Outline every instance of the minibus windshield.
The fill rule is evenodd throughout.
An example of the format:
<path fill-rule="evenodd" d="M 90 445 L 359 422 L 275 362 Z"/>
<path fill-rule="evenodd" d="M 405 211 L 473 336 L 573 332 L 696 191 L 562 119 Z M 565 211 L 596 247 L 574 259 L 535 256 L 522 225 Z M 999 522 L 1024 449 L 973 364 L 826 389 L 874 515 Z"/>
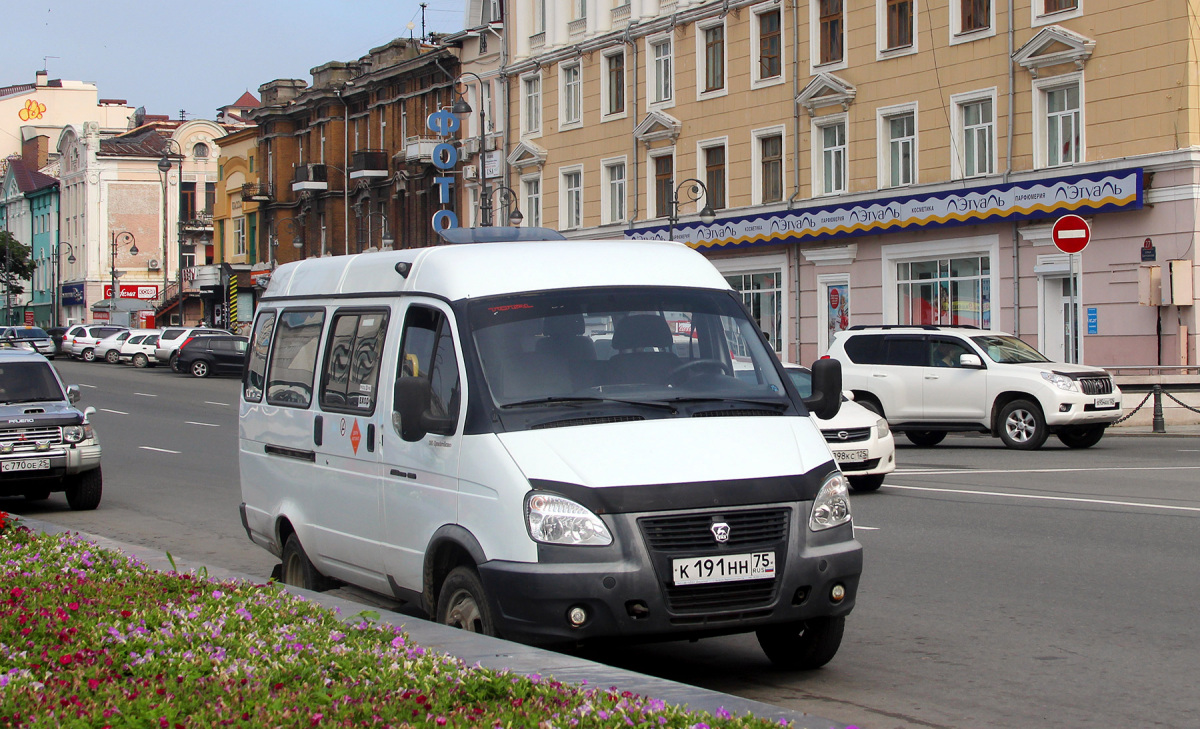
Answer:
<path fill-rule="evenodd" d="M 764 340 L 737 300 L 723 290 L 630 287 L 626 288 L 580 289 L 500 296 L 470 302 L 468 319 L 472 337 L 493 402 L 500 408 L 566 407 L 610 403 L 627 407 L 645 405 L 647 409 L 672 410 L 678 404 L 722 402 L 759 402 L 777 407 L 788 399 Z"/>

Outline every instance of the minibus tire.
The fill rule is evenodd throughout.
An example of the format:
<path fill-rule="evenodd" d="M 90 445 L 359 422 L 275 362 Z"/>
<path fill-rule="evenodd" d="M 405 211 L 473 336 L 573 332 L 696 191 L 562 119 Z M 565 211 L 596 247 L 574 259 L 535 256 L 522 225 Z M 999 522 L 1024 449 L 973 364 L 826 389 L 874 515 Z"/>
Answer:
<path fill-rule="evenodd" d="M 946 437 L 947 433 L 944 431 L 918 431 L 905 431 L 906 438 L 914 445 L 921 447 L 932 447 L 942 442 Z"/>
<path fill-rule="evenodd" d="M 477 572 L 472 567 L 460 566 L 450 572 L 443 583 L 437 606 L 437 622 L 442 624 L 471 632 L 494 636 L 498 635 L 488 600 Z"/>
<path fill-rule="evenodd" d="M 820 668 L 829 662 L 837 654 L 844 632 L 845 616 L 830 617 L 826 616 L 759 629 L 756 633 L 760 646 L 771 661 L 777 668 L 789 670 L 810 670 Z"/>
<path fill-rule="evenodd" d="M 284 584 L 319 592 L 330 589 L 334 586 L 333 582 L 318 571 L 308 558 L 297 535 L 293 533 L 287 538 L 282 554 L 281 580 Z"/>
<path fill-rule="evenodd" d="M 869 474 L 857 476 L 851 475 L 847 477 L 850 483 L 850 487 L 853 491 L 861 493 L 872 492 L 878 490 L 884 482 L 885 474 Z"/>

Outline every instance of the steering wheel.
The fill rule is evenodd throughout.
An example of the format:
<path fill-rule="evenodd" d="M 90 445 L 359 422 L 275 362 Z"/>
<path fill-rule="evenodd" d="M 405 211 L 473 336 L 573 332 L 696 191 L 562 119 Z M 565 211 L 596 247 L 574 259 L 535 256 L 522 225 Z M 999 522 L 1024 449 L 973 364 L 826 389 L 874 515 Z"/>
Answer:
<path fill-rule="evenodd" d="M 733 373 L 729 364 L 717 359 L 696 359 L 681 364 L 669 373 L 668 379 L 672 382 L 676 382 L 705 374 L 722 374 L 732 377 Z"/>

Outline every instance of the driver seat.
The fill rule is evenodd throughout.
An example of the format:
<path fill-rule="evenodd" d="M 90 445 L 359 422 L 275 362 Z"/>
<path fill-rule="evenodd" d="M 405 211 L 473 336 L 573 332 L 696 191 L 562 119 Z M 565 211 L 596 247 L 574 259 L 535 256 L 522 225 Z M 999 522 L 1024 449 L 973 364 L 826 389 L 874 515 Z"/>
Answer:
<path fill-rule="evenodd" d="M 610 373 L 613 382 L 619 384 L 643 384 L 666 385 L 671 374 L 681 363 L 673 351 L 673 335 L 665 319 L 658 315 L 646 315 L 640 314 L 625 317 L 616 323 L 612 340 L 612 347 L 616 353 L 609 359 Z"/>

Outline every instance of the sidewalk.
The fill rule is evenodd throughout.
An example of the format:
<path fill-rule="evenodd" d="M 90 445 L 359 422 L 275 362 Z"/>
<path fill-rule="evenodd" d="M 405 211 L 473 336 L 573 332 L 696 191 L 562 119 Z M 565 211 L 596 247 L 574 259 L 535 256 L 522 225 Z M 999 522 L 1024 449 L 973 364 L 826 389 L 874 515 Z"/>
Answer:
<path fill-rule="evenodd" d="M 1154 433 L 1151 425 L 1123 425 L 1111 426 L 1107 431 L 1104 437 L 1123 436 L 1154 436 L 1158 437 L 1179 436 L 1200 436 L 1200 424 L 1166 424 L 1164 427 L 1165 433 Z"/>
<path fill-rule="evenodd" d="M 579 684 L 586 681 L 588 686 L 606 689 L 612 687 L 714 714 L 721 708 L 738 717 L 750 712 L 760 718 L 790 722 L 795 729 L 847 729 L 845 724 L 808 714 L 617 668 L 568 655 L 447 627 L 436 623 L 328 594 L 317 593 L 281 584 L 285 590 L 337 611 L 346 623 L 366 609 L 380 614 L 378 622 L 402 627 L 417 645 L 459 658 L 467 664 L 517 673 L 550 676 L 565 683 Z M 170 560 L 152 548 L 134 545 L 70 529 L 21 515 L 20 522 L 29 528 L 49 534 L 72 532 L 104 548 L 134 556 L 152 569 L 162 572 L 173 572 Z M 219 568 L 175 559 L 175 569 L 182 573 L 195 572 L 204 568 L 211 579 L 238 580 L 261 583 L 263 579 Z"/>

